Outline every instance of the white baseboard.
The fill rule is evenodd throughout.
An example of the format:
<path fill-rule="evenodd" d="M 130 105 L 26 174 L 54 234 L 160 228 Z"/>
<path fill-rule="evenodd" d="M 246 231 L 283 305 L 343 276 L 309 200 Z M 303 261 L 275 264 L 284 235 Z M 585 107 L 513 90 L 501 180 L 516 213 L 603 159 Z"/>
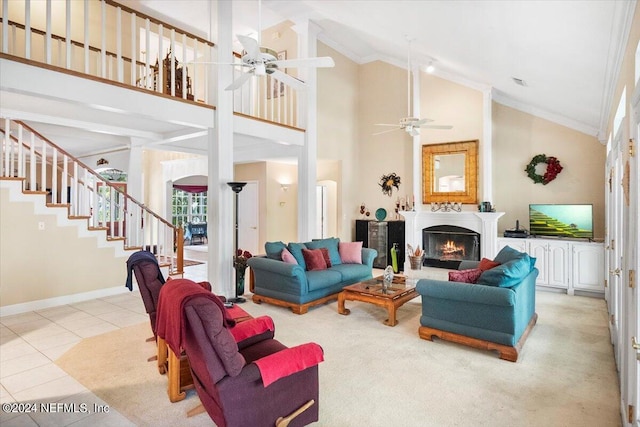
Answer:
<path fill-rule="evenodd" d="M 38 300 L 0 307 L 0 317 L 8 316 L 33 311 L 90 300 L 100 298 L 121 294 L 130 291 L 123 285 L 119 286 L 81 293 Z M 138 290 L 138 286 L 134 279 L 132 288 L 134 292 Z"/>

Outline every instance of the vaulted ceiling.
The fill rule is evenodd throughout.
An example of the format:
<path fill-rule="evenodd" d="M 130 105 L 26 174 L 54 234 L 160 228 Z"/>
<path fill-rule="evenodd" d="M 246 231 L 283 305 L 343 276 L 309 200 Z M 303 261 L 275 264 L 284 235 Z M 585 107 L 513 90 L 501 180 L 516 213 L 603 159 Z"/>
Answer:
<path fill-rule="evenodd" d="M 425 67 L 432 61 L 438 76 L 480 89 L 491 90 L 496 101 L 604 139 L 620 63 L 635 8 L 635 1 L 603 0 L 506 1 L 502 0 L 436 1 L 404 0 L 391 1 L 335 0 L 262 0 L 260 19 L 257 0 L 234 0 L 233 22 L 235 34 L 255 33 L 259 26 L 263 29 L 287 19 L 295 22 L 310 19 L 322 28 L 320 40 L 358 63 L 382 60 L 406 67 L 408 38 L 412 39 L 411 47 L 413 62 Z M 215 34 L 215 22 L 211 18 L 215 4 L 204 0 L 142 0 L 127 2 L 184 25 L 199 34 Z M 513 79 L 524 81 L 523 87 Z"/>

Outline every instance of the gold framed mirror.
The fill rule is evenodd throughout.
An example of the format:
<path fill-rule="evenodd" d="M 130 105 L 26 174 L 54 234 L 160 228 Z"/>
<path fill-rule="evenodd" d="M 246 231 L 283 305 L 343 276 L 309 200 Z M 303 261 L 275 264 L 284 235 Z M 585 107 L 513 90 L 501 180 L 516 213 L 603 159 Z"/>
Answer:
<path fill-rule="evenodd" d="M 479 140 L 472 140 L 428 145 L 422 145 L 423 193 L 423 204 L 435 202 L 455 202 L 465 204 L 477 204 L 478 148 Z"/>

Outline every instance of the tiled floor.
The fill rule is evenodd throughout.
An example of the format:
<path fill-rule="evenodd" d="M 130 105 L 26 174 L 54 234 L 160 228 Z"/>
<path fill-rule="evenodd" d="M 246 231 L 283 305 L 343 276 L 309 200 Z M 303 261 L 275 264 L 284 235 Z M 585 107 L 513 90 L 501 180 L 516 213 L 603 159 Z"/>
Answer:
<path fill-rule="evenodd" d="M 3 427 L 22 426 L 133 426 L 131 422 L 113 410 L 108 413 L 92 413 L 95 404 L 107 405 L 53 362 L 82 339 L 149 320 L 138 292 L 127 292 L 119 295 L 15 315 L 0 317 L 0 402 L 2 406 L 0 413 L 0 423 Z M 207 280 L 207 264 L 186 267 L 184 277 L 197 281 Z M 42 413 L 40 403 L 68 403 L 67 407 L 59 404 L 52 409 L 60 408 L 58 413 Z M 36 407 L 21 408 L 16 407 L 17 403 L 36 402 Z M 78 402 L 87 403 L 87 410 L 78 406 Z M 69 406 L 75 402 L 76 407 Z"/>

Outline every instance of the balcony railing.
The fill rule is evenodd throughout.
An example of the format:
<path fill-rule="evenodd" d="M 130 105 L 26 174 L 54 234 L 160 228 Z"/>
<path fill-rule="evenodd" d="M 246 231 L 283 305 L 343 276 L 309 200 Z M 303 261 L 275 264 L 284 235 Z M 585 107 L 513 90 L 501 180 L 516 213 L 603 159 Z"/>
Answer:
<path fill-rule="evenodd" d="M 0 0 L 2 4 L 0 42 L 3 54 L 14 56 L 92 77 L 145 89 L 152 92 L 210 105 L 216 86 L 210 80 L 212 66 L 229 66 L 211 64 L 215 56 L 215 45 L 209 41 L 111 0 L 57 1 L 20 1 Z M 297 110 L 299 103 L 297 91 L 269 76 L 258 76 L 234 92 L 234 112 L 289 126 L 299 127 Z M 239 67 L 234 67 L 235 79 L 244 71 Z"/>

